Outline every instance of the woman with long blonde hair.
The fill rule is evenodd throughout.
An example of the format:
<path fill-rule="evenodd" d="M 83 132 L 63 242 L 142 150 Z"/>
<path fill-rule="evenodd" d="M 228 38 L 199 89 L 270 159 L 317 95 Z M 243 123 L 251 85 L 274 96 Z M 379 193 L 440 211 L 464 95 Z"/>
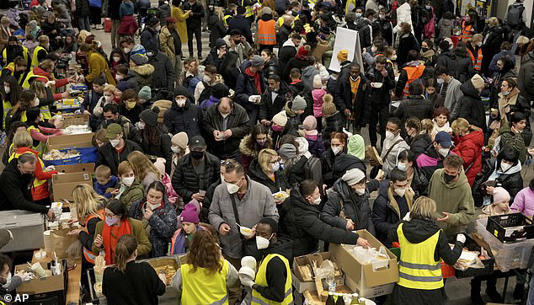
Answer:
<path fill-rule="evenodd" d="M 132 151 L 128 156 L 128 160 L 134 171 L 135 176 L 142 184 L 145 190 L 152 182 L 157 181 L 161 181 L 162 176 L 159 171 L 146 155 L 138 151 Z"/>
<path fill-rule="evenodd" d="M 248 174 L 251 179 L 260 183 L 268 187 L 273 194 L 282 191 L 286 191 L 289 187 L 285 171 L 281 167 L 280 157 L 277 152 L 272 149 L 262 149 L 259 153 L 257 158 L 252 161 L 249 167 Z M 277 204 L 281 204 L 283 200 L 274 198 Z"/>
<path fill-rule="evenodd" d="M 164 274 L 158 275 L 152 267 L 146 262 L 135 262 L 138 252 L 138 243 L 134 235 L 126 234 L 119 238 L 115 248 L 114 259 L 115 265 L 107 268 L 104 271 L 102 287 L 102 292 L 106 297 L 109 304 L 133 304 L 154 305 L 158 304 L 158 296 L 164 295 L 166 288 L 166 278 Z"/>
<path fill-rule="evenodd" d="M 71 209 L 76 211 L 78 222 L 82 227 L 79 229 L 70 230 L 69 235 L 74 235 L 78 237 L 83 246 L 84 265 L 90 264 L 94 264 L 94 260 L 98 253 L 93 253 L 91 250 L 93 242 L 93 239 L 96 228 L 96 224 L 104 219 L 104 206 L 106 202 L 106 199 L 95 192 L 89 185 L 83 184 L 79 184 L 74 189 L 72 193 L 73 201 L 71 204 Z"/>
<path fill-rule="evenodd" d="M 227 301 L 230 298 L 229 293 L 234 288 L 238 288 L 240 283 L 237 272 L 234 266 L 227 261 L 223 256 L 217 238 L 208 231 L 199 231 L 195 233 L 188 253 L 185 258 L 185 262 L 181 266 L 177 273 L 176 285 L 183 304 L 234 304 Z"/>

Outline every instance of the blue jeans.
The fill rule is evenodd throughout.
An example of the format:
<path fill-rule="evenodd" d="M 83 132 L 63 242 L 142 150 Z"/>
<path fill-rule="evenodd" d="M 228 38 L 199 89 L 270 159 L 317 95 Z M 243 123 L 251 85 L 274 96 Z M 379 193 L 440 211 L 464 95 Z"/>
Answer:
<path fill-rule="evenodd" d="M 85 16 L 87 17 L 78 17 L 78 27 L 80 31 L 83 30 L 91 31 L 90 26 L 89 16 Z"/>
<path fill-rule="evenodd" d="M 534 305 L 534 277 L 533 275 L 530 281 L 529 290 L 529 291 L 527 300 L 526 305 Z"/>

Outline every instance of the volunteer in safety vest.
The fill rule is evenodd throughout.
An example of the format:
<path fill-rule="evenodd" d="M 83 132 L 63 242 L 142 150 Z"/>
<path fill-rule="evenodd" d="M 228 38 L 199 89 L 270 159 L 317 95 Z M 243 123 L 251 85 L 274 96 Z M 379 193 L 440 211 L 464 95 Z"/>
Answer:
<path fill-rule="evenodd" d="M 20 99 L 7 113 L 5 117 L 5 127 L 8 131 L 12 123 L 16 121 L 27 122 L 26 111 L 33 107 L 37 107 L 39 104 L 39 100 L 35 94 L 32 90 L 24 90 L 20 95 Z"/>
<path fill-rule="evenodd" d="M 275 22 L 273 19 L 272 10 L 268 7 L 264 7 L 262 11 L 262 15 L 258 22 L 258 27 L 256 37 L 256 44 L 259 45 L 259 50 L 268 49 L 273 50 L 273 48 L 276 44 L 276 37 Z"/>
<path fill-rule="evenodd" d="M 9 75 L 14 76 L 17 81 L 20 87 L 23 83 L 27 76 L 27 75 L 30 71 L 28 68 L 29 66 L 27 62 L 22 56 L 17 56 L 14 61 L 10 63 L 3 69 L 1 74 L 3 78 Z"/>
<path fill-rule="evenodd" d="M 83 246 L 83 252 L 84 262 L 94 265 L 94 260 L 98 253 L 93 253 L 91 250 L 92 245 L 97 223 L 104 220 L 104 206 L 106 202 L 106 199 L 95 192 L 92 187 L 85 184 L 79 184 L 74 189 L 72 193 L 74 208 L 77 213 L 77 217 L 78 221 L 82 227 L 78 229 L 71 230 L 68 234 L 78 237 Z"/>
<path fill-rule="evenodd" d="M 48 54 L 48 51 L 50 47 L 49 37 L 46 35 L 42 35 L 38 37 L 38 39 L 39 45 L 35 47 L 35 48 L 32 55 L 31 63 L 31 67 L 32 69 L 38 66 L 40 62 L 46 58 Z"/>
<path fill-rule="evenodd" d="M 472 36 L 471 40 L 467 45 L 467 50 L 473 64 L 473 67 L 475 71 L 479 72 L 481 71 L 483 56 L 482 48 L 482 44 L 483 36 L 480 34 L 476 34 Z"/>
<path fill-rule="evenodd" d="M 449 265 L 453 265 L 461 255 L 463 244 L 467 238 L 462 234 L 457 235 L 455 244 L 452 250 L 448 244 L 446 235 L 436 222 L 436 202 L 430 198 L 422 196 L 415 201 L 410 212 L 399 225 L 397 230 L 393 232 L 393 241 L 398 241 L 400 246 L 399 273 L 399 279 L 393 291 L 393 304 L 401 305 L 405 304 L 416 305 L 431 304 L 442 305 L 446 304 L 446 298 L 441 268 L 442 261 Z"/>
<path fill-rule="evenodd" d="M 471 38 L 476 31 L 475 27 L 476 17 L 476 11 L 470 10 L 469 10 L 468 14 L 464 19 L 461 24 L 461 31 L 460 40 L 466 42 L 471 39 Z"/>
<path fill-rule="evenodd" d="M 400 74 L 395 88 L 395 95 L 400 98 L 405 97 L 409 95 L 409 85 L 414 81 L 421 78 L 422 80 L 426 67 L 423 61 L 419 61 L 419 54 L 416 50 L 411 50 L 408 54 L 408 58 L 409 62 L 400 70 Z"/>
<path fill-rule="evenodd" d="M 178 296 L 181 300 L 181 305 L 194 305 L 198 304 L 209 305 L 221 305 L 234 304 L 237 296 L 230 295 L 231 291 L 239 291 L 239 283 L 237 271 L 227 260 L 223 258 L 217 237 L 208 231 L 198 231 L 195 235 L 185 259 L 177 273 L 176 280 L 176 285 L 178 292 Z"/>
<path fill-rule="evenodd" d="M 243 285 L 252 288 L 252 305 L 262 305 L 266 304 L 277 305 L 286 305 L 293 304 L 291 271 L 288 260 L 284 255 L 277 253 L 274 247 L 276 243 L 276 236 L 278 225 L 276 221 L 270 218 L 264 218 L 256 225 L 256 245 L 261 257 L 261 260 L 256 272 L 254 281 L 249 277 L 243 276 L 240 269 L 240 275 Z"/>
<path fill-rule="evenodd" d="M 31 189 L 32 193 L 32 198 L 35 203 L 45 205 L 50 205 L 50 194 L 48 188 L 48 179 L 52 179 L 52 175 L 59 173 L 53 169 L 53 167 L 45 169 L 44 163 L 39 157 L 38 152 L 31 148 L 33 141 L 27 131 L 17 131 L 13 139 L 13 148 L 16 150 L 10 155 L 9 162 L 23 154 L 28 153 L 35 155 L 36 159 L 33 184 Z"/>
<path fill-rule="evenodd" d="M 27 62 L 28 60 L 28 49 L 20 44 L 16 36 L 10 36 L 9 38 L 7 47 L 2 51 L 2 58 L 5 66 L 6 65 L 12 63 L 18 56 L 23 57 Z"/>

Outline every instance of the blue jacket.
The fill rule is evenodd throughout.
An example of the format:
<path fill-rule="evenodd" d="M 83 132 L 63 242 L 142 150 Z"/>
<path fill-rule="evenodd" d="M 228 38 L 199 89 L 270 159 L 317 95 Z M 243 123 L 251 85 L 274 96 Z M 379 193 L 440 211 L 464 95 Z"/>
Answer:
<path fill-rule="evenodd" d="M 119 13 L 121 19 L 124 16 L 130 16 L 134 14 L 134 4 L 131 2 L 123 2 L 120 4 L 120 8 Z"/>
<path fill-rule="evenodd" d="M 109 188 L 119 188 L 119 180 L 116 176 L 112 175 L 108 183 L 104 185 L 99 184 L 97 180 L 95 178 L 94 181 L 94 188 L 95 190 L 98 194 L 103 196 L 108 199 L 112 196 L 110 192 L 105 191 Z"/>

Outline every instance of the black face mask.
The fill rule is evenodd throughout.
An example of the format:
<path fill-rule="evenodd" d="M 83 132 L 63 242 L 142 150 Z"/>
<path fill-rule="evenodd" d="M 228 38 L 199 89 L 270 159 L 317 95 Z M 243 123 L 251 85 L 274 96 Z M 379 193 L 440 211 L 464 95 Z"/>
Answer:
<path fill-rule="evenodd" d="M 444 181 L 448 184 L 458 176 L 456 175 L 450 175 L 446 173 L 444 173 Z"/>
<path fill-rule="evenodd" d="M 200 151 L 191 151 L 190 153 L 192 158 L 196 160 L 202 159 L 203 155 L 204 157 L 204 152 Z"/>

